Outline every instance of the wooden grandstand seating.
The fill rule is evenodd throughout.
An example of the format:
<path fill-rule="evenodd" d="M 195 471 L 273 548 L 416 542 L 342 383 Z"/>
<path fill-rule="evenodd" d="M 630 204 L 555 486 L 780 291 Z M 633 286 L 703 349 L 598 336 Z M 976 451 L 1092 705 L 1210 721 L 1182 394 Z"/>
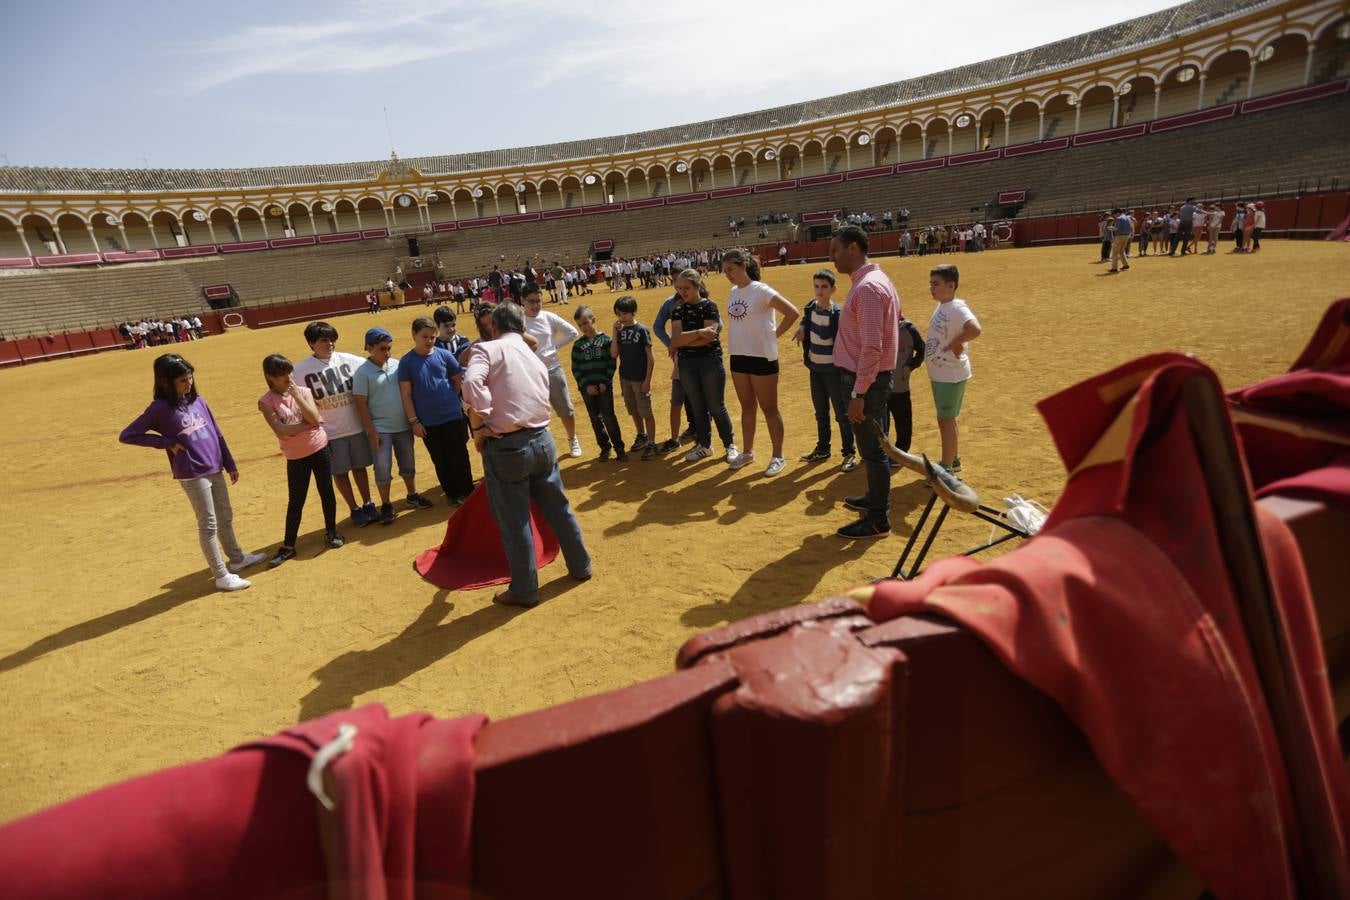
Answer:
<path fill-rule="evenodd" d="M 765 207 L 798 211 L 844 207 L 874 212 L 909 207 L 912 226 L 966 222 L 991 215 L 985 205 L 1008 184 L 1026 185 L 1029 192 L 1023 216 L 1179 201 L 1188 196 L 1231 199 L 1315 187 L 1316 181 L 1350 180 L 1344 147 L 1350 143 L 1350 96 L 1343 95 L 1311 105 L 1291 106 L 1148 136 L 970 165 L 695 203 L 421 235 L 424 258 L 440 256 L 451 277 L 479 274 L 498 261 L 515 264 L 526 254 L 539 254 L 546 260 L 584 261 L 591 241 L 599 237 L 615 238 L 617 255 L 630 256 L 676 248 L 723 246 L 785 240 L 784 226 L 770 226 L 770 237 L 760 241 L 753 217 Z M 238 254 L 92 270 L 70 269 L 0 277 L 0 335 L 20 337 L 75 326 L 106 325 L 145 315 L 182 313 L 203 309 L 199 286 L 225 282 L 235 285 L 245 306 L 289 298 L 364 291 L 384 281 L 407 249 L 398 237 L 340 245 Z M 727 235 L 726 220 L 733 215 L 748 219 L 739 239 Z"/>

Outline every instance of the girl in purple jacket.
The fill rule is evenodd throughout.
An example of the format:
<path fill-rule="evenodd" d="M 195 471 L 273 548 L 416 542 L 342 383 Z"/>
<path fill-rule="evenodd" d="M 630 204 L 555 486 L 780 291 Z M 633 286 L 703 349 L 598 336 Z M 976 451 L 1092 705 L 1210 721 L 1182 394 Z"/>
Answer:
<path fill-rule="evenodd" d="M 218 589 L 232 591 L 250 587 L 250 582 L 238 576 L 238 572 L 265 559 L 265 553 L 245 553 L 236 540 L 232 526 L 232 512 L 225 472 L 232 483 L 237 483 L 239 477 L 235 462 L 206 402 L 196 392 L 193 366 L 178 354 L 161 354 L 154 362 L 154 398 L 142 415 L 124 429 L 119 438 L 122 443 L 164 449 L 173 474 L 187 495 L 197 517 L 200 544 Z M 221 547 L 230 562 L 222 558 Z"/>

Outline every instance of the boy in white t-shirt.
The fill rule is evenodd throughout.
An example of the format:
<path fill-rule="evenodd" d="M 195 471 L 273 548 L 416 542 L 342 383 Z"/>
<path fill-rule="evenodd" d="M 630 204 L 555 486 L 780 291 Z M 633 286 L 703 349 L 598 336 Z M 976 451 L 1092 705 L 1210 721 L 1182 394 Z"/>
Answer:
<path fill-rule="evenodd" d="M 968 343 L 980 336 L 982 330 L 976 317 L 964 301 L 955 297 L 959 282 L 959 271 L 955 265 L 940 265 L 930 270 L 930 293 L 938 304 L 930 320 L 924 354 L 937 413 L 942 449 L 941 465 L 950 472 L 961 470 L 958 440 L 958 423 L 967 382 L 973 374 L 966 348 Z"/>
<path fill-rule="evenodd" d="M 364 358 L 335 350 L 339 333 L 327 322 L 312 322 L 304 329 L 304 336 L 314 355 L 294 364 L 293 379 L 309 389 L 322 417 L 332 455 L 332 475 L 335 486 L 350 508 L 353 522 L 358 528 L 379 520 L 379 512 L 372 500 L 367 469 L 373 462 L 371 445 L 356 408 L 353 381 L 355 373 L 365 362 Z M 353 476 L 363 502 L 358 505 L 352 486 Z"/>
<path fill-rule="evenodd" d="M 566 376 L 558 356 L 558 351 L 580 337 L 580 332 L 570 323 L 550 311 L 542 311 L 542 294 L 537 284 L 530 284 L 524 289 L 523 306 L 525 317 L 525 334 L 534 338 L 538 343 L 535 352 L 548 368 L 550 392 L 550 403 L 562 422 L 568 436 L 570 458 L 580 458 L 582 452 L 576 432 L 574 409 Z"/>

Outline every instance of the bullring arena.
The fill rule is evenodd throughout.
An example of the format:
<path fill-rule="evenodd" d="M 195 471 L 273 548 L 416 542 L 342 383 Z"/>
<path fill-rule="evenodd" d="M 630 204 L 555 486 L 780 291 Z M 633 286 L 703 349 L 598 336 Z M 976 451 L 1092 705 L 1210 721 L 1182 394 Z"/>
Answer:
<path fill-rule="evenodd" d="M 559 560 L 539 570 L 543 602 L 528 612 L 493 604 L 494 589 L 438 590 L 412 568 L 414 557 L 440 543 L 450 511 L 419 444 L 419 484 L 436 505 L 359 529 L 342 520 L 347 546 L 325 550 L 317 502 L 307 504 L 295 561 L 249 570 L 250 590 L 218 594 L 202 561 L 192 520 L 159 455 L 115 439 L 151 398 L 151 361 L 166 349 L 186 355 L 239 465 L 234 525 L 246 551 L 274 551 L 285 511 L 285 465 L 256 409 L 264 355 L 307 356 L 303 325 L 321 317 L 339 330 L 338 349 L 362 355 L 362 333 L 375 324 L 393 333 L 395 356 L 407 352 L 424 282 L 480 276 L 492 265 L 579 263 L 609 240 L 616 259 L 686 248 L 749 246 L 766 262 L 763 279 L 801 310 L 825 258 L 830 220 L 849 210 L 907 209 L 914 228 L 988 222 L 1001 245 L 981 252 L 897 256 L 901 227 L 872 234 L 873 257 L 896 286 L 906 317 L 927 328 L 929 268 L 952 262 L 982 326 L 961 425 L 963 479 L 994 507 L 1013 492 L 1052 507 L 1066 490 L 1066 468 L 1036 403 L 1150 353 L 1192 354 L 1230 391 L 1287 373 L 1350 278 L 1344 242 L 1322 240 L 1348 217 L 1350 18 L 1335 2 L 1211 3 L 1202 0 L 1095 33 L 1096 57 L 1064 40 L 1011 79 L 952 71 L 792 108 L 744 115 L 724 135 L 681 145 L 673 134 L 629 135 L 598 159 L 506 161 L 506 152 L 269 170 L 251 186 L 241 174 L 0 168 L 0 416 L 12 423 L 0 461 L 9 514 L 0 519 L 6 622 L 0 644 L 0 691 L 9 714 L 0 781 L 0 820 L 13 821 L 120 781 L 208 758 L 300 723 L 379 702 L 391 715 L 489 716 L 478 750 L 505 768 L 575 750 L 541 766 L 552 779 L 597 779 L 587 789 L 516 809 L 528 835 L 570 820 L 549 806 L 594 801 L 577 819 L 615 815 L 669 850 L 617 862 L 606 850 L 565 866 L 550 849 L 534 876 L 504 863 L 509 814 L 473 809 L 475 896 L 1200 897 L 1214 862 L 1185 841 L 1168 843 L 1112 787 L 1063 714 L 969 645 L 971 684 L 988 685 L 989 720 L 933 719 L 1027 763 L 1019 776 L 977 760 L 928 784 L 914 767 L 889 803 L 921 818 L 919 796 L 941 781 L 975 818 L 931 820 L 924 854 L 884 848 L 917 825 L 855 812 L 867 790 L 838 772 L 862 770 L 852 714 L 772 713 L 763 735 L 740 720 L 689 735 L 670 724 L 692 699 L 606 708 L 604 697 L 658 679 L 688 684 L 697 667 L 670 677 L 677 649 L 699 635 L 747 620 L 768 622 L 760 644 L 822 627 L 803 606 L 889 576 L 931 493 L 921 476 L 901 469 L 892 477 L 890 538 L 849 543 L 833 533 L 855 517 L 841 503 L 865 487 L 864 470 L 799 460 L 816 442 L 806 368 L 789 336 L 779 340 L 787 470 L 773 478 L 712 459 L 601 460 L 574 385 L 582 458 L 559 457 L 563 480 L 593 558 L 594 578 L 576 584 Z M 1129 271 L 1107 278 L 1096 241 L 1096 214 L 1117 205 L 1146 214 L 1194 196 L 1233 213 L 1235 202 L 1262 199 L 1270 218 L 1261 253 L 1237 254 L 1226 230 L 1214 255 L 1132 258 Z M 1289 744 L 1283 743 L 1301 836 L 1282 851 L 1294 876 L 1254 880 L 1245 896 L 1333 897 L 1343 887 L 1345 820 L 1316 833 Z M 1345 734 L 1344 562 L 1332 560 L 1340 597 L 1315 596 L 1334 720 Z M 210 336 L 183 345 L 93 352 L 120 343 L 119 322 L 198 314 Z M 701 819 L 653 784 L 682 778 L 679 750 L 712 759 L 714 810 Z M 989 523 L 953 513 L 926 564 L 991 539 Z M 940 442 L 925 367 L 914 373 L 914 449 L 935 455 Z M 933 681 L 919 645 L 890 716 L 915 722 Z M 363 295 L 396 272 L 408 277 L 407 303 L 367 314 Z M 592 295 L 547 308 L 565 317 L 586 302 L 608 332 L 618 294 L 599 282 Z M 669 361 L 658 351 L 653 393 L 658 437 L 665 439 Z M 859 821 L 887 823 L 858 833 L 878 843 L 849 863 L 837 846 Z M 182 896 L 261 896 L 250 880 L 197 885 Z M 781 770 L 772 735 L 825 769 Z M 656 736 L 616 751 L 587 735 L 640 733 L 647 722 Z M 1039 806 L 1057 821 L 994 848 Z M 671 288 L 633 290 L 648 326 Z M 819 804 L 782 799 L 796 780 L 823 782 Z M 1322 773 L 1331 808 L 1344 814 L 1344 770 Z M 38 896 L 63 896 L 60 876 L 23 876 Z M 779 678 L 817 679 L 809 647 Z M 224 285 L 239 305 L 214 307 L 202 289 Z M 977 558 L 1001 560 L 1036 540 L 1008 542 Z M 746 822 L 726 797 L 767 803 Z M 792 224 L 753 222 L 766 209 L 792 210 Z M 727 278 L 711 275 L 710 297 L 725 309 Z M 862 708 L 852 689 L 838 688 L 840 710 Z M 495 796 L 491 773 L 480 773 L 479 803 Z M 748 215 L 741 239 L 726 233 L 726 220 Z M 729 384 L 726 401 L 739 436 L 741 411 Z M 729 652 L 745 635 L 697 646 Z M 719 753 L 737 739 L 749 764 Z M 683 846 L 680 825 L 709 832 Z M 812 839 L 818 821 L 849 824 Z M 1311 701 L 1305 731 L 1324 725 Z"/>

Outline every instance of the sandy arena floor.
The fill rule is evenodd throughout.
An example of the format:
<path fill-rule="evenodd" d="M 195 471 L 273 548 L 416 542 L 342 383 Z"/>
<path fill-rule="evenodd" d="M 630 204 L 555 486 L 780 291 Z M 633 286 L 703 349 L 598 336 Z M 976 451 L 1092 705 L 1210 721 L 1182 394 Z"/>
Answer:
<path fill-rule="evenodd" d="M 840 503 L 864 484 L 864 472 L 796 462 L 815 442 L 808 388 L 798 349 L 783 339 L 780 402 L 787 418 L 789 470 L 773 480 L 762 477 L 770 445 L 760 422 L 756 466 L 734 472 L 718 461 L 599 462 L 585 416 L 577 422 L 587 456 L 561 465 L 594 560 L 596 578 L 576 586 L 558 561 L 540 574 L 547 603 L 527 613 L 492 606 L 490 590 L 449 594 L 422 581 L 410 567 L 415 554 L 441 541 L 446 510 L 437 487 L 435 510 L 401 513 L 394 526 L 344 527 L 348 546 L 323 553 L 317 499 L 307 505 L 299 558 L 274 571 L 252 569 L 253 588 L 234 594 L 215 593 L 198 548 L 191 510 L 158 452 L 118 444 L 117 435 L 149 402 L 154 348 L 0 371 L 0 479 L 7 501 L 0 523 L 4 624 L 0 639 L 0 693 L 7 709 L 0 763 L 0 821 L 136 774 L 218 753 L 244 740 L 351 705 L 380 701 L 395 714 L 421 709 L 445 717 L 479 710 L 500 718 L 667 673 L 680 642 L 703 630 L 762 611 L 824 597 L 890 571 L 927 493 L 916 477 L 901 473 L 893 480 L 892 537 L 876 543 L 846 544 L 832 532 L 853 518 Z M 1194 352 L 1234 387 L 1282 371 L 1300 350 L 1326 304 L 1350 286 L 1350 259 L 1344 246 L 1270 241 L 1262 255 L 1139 260 L 1127 274 L 1103 278 L 1095 245 L 945 257 L 962 268 L 962 290 L 986 329 L 971 351 L 975 373 L 961 422 L 965 476 L 991 503 L 1014 491 L 1051 504 L 1064 476 L 1033 404 L 1040 398 L 1122 361 L 1160 349 Z M 259 360 L 274 351 L 299 359 L 307 353 L 299 324 L 181 344 L 240 464 L 241 480 L 232 492 L 238 534 L 248 549 L 274 549 L 280 537 L 285 501 L 284 462 L 253 404 L 264 389 Z M 933 306 L 926 289 L 930 259 L 885 259 L 908 316 L 925 329 Z M 363 330 L 376 322 L 392 330 L 399 355 L 410 347 L 411 309 L 336 319 L 341 349 L 360 354 Z M 937 451 L 937 431 L 923 371 L 914 378 L 915 449 Z M 811 265 L 768 270 L 766 280 L 801 307 L 810 296 Z M 933 551 L 945 556 L 987 538 L 987 525 L 953 518 Z M 658 356 L 656 418 L 664 439 L 669 362 Z M 641 320 L 649 324 L 667 290 L 639 292 Z M 614 296 L 601 286 L 591 299 L 606 329 Z M 430 463 L 419 446 L 420 485 L 433 485 Z M 719 275 L 709 285 L 722 308 L 728 285 Z M 729 383 L 728 404 L 740 438 L 739 409 Z"/>

